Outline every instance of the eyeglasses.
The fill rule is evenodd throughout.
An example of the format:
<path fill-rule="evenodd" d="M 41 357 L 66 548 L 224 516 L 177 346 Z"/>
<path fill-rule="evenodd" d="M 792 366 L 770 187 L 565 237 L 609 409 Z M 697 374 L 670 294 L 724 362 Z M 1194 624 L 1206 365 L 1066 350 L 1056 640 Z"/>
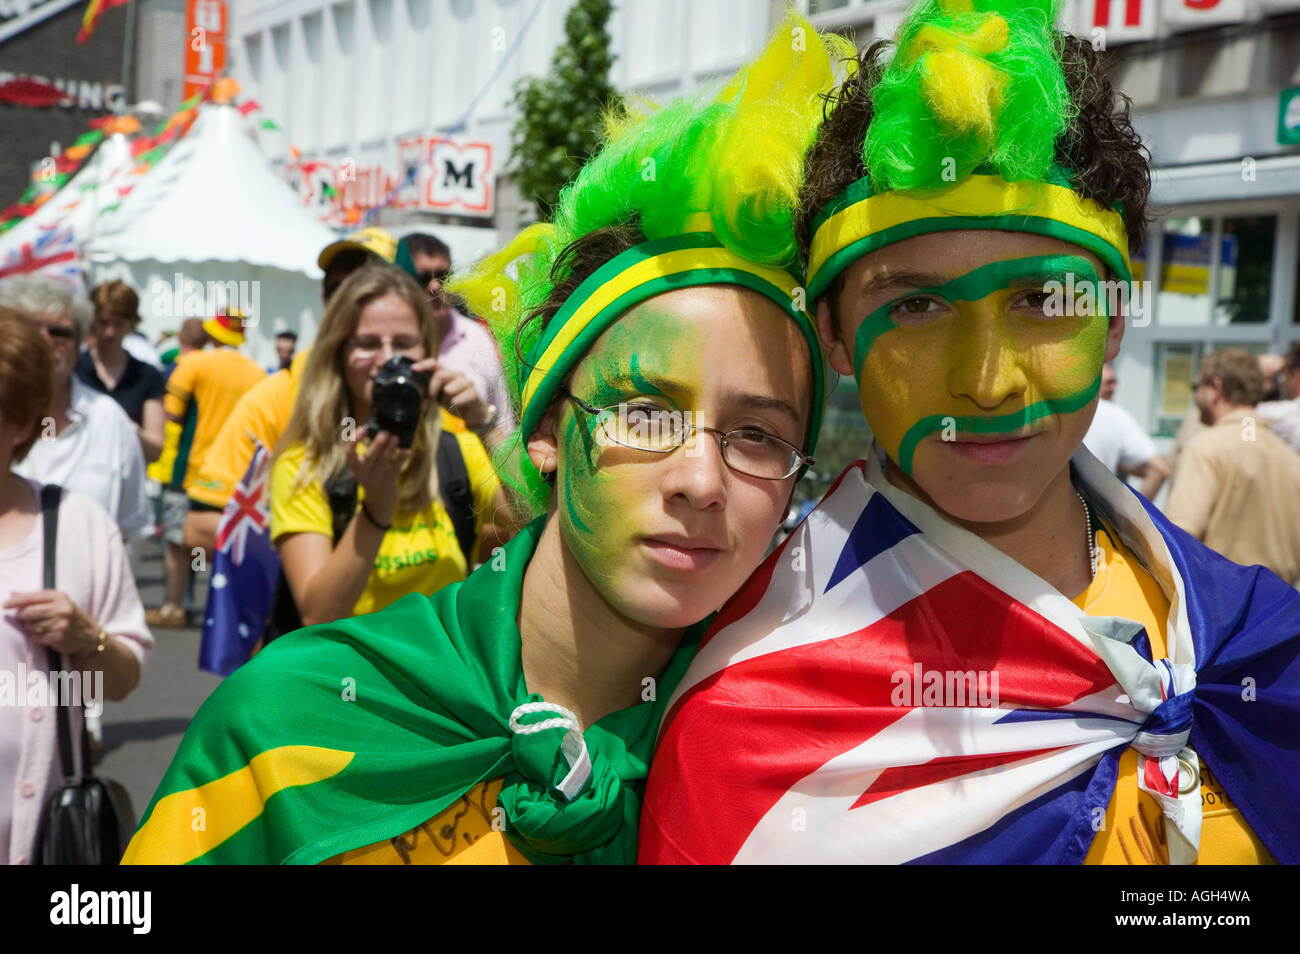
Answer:
<path fill-rule="evenodd" d="M 75 338 L 76 333 L 74 329 L 62 326 L 41 324 L 39 327 L 48 337 L 55 339 L 70 340 Z"/>
<path fill-rule="evenodd" d="M 626 402 L 602 408 L 594 408 L 567 390 L 563 393 L 584 411 L 596 417 L 600 430 L 609 441 L 620 446 L 656 453 L 669 453 L 687 443 L 694 431 L 706 431 L 718 439 L 723 460 L 731 469 L 743 474 L 764 479 L 781 480 L 794 475 L 802 466 L 815 464 L 815 459 L 788 442 L 756 428 L 749 427 L 726 431 L 691 423 L 691 413 L 668 409 L 651 404 Z"/>
<path fill-rule="evenodd" d="M 419 282 L 422 287 L 426 287 L 435 279 L 441 283 L 451 274 L 451 268 L 439 268 L 437 269 L 427 270 L 418 272 L 417 277 Z"/>
<path fill-rule="evenodd" d="M 348 347 L 352 355 L 362 359 L 371 358 L 383 348 L 385 339 L 374 335 L 349 338 Z M 412 353 L 422 348 L 423 340 L 418 337 L 399 335 L 386 339 L 392 352 L 396 354 Z"/>

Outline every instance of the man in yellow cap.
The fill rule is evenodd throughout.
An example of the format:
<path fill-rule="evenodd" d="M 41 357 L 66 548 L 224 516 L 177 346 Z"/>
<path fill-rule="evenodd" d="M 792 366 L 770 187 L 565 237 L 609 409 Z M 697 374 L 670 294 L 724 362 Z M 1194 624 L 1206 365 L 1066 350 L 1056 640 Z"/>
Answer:
<path fill-rule="evenodd" d="M 399 241 L 386 231 L 376 227 L 366 227 L 348 235 L 324 248 L 319 254 L 317 264 L 325 274 L 322 283 L 322 300 L 327 303 L 335 290 L 350 274 L 362 265 L 378 260 L 386 264 L 394 264 L 397 254 Z"/>

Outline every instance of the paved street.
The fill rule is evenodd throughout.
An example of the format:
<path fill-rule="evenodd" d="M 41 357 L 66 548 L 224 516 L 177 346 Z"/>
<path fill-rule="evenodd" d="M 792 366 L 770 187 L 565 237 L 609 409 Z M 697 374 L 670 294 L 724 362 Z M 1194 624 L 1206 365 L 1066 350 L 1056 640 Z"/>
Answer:
<path fill-rule="evenodd" d="M 106 703 L 103 720 L 105 749 L 96 771 L 123 784 L 130 794 L 137 817 L 145 810 L 193 715 L 221 679 L 198 669 L 199 628 L 154 628 L 156 648 L 139 686 L 124 702 Z M 163 572 L 160 541 L 149 540 L 137 545 L 134 564 L 141 597 L 146 606 L 160 606 L 163 589 Z M 197 624 L 206 598 L 206 573 L 195 582 L 191 618 Z"/>

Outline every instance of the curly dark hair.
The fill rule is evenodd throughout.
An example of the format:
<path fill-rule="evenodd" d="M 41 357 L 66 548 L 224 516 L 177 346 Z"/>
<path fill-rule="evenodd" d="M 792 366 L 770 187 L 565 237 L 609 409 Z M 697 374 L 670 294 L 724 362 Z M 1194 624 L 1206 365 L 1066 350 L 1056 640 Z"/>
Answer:
<path fill-rule="evenodd" d="M 1107 207 L 1118 206 L 1123 210 L 1131 250 L 1141 248 L 1149 221 L 1150 155 L 1130 121 L 1131 99 L 1113 86 L 1100 56 L 1087 41 L 1062 32 L 1059 37 L 1061 63 L 1076 114 L 1056 145 L 1056 162 L 1071 172 L 1071 184 L 1076 192 Z M 806 159 L 796 231 L 801 250 L 806 257 L 811 241 L 812 223 L 824 207 L 848 186 L 868 173 L 861 154 L 873 114 L 871 93 L 886 64 L 884 55 L 892 43 L 878 40 L 861 55 L 857 72 L 828 97 L 824 122 Z M 842 272 L 826 290 L 827 301 L 834 302 L 843 282 Z"/>
<path fill-rule="evenodd" d="M 587 278 L 599 268 L 623 252 L 645 242 L 645 237 L 638 224 L 626 223 L 598 229 L 573 241 L 560 253 L 551 269 L 550 278 L 554 284 L 545 301 L 527 319 L 540 320 L 544 329 L 567 300 Z"/>

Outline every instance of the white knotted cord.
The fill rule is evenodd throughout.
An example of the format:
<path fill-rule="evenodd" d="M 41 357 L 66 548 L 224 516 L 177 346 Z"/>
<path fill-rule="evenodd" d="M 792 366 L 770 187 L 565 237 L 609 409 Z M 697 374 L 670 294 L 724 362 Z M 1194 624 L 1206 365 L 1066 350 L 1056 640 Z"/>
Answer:
<path fill-rule="evenodd" d="M 561 746 L 561 750 L 571 771 L 555 787 L 568 801 L 572 801 L 583 789 L 591 776 L 592 766 L 580 723 L 572 712 L 563 706 L 542 701 L 522 704 L 514 709 L 509 720 L 509 728 L 517 735 L 529 735 L 552 729 L 563 728 L 567 730 Z M 560 716 L 526 725 L 519 722 L 520 717 L 539 712 L 551 712 Z"/>

